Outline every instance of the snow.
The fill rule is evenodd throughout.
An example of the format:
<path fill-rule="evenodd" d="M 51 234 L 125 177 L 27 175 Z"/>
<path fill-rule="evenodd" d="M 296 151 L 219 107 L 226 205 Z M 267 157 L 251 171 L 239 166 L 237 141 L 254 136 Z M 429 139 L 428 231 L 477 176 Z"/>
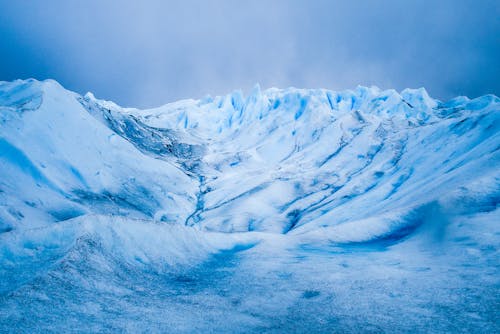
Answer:
<path fill-rule="evenodd" d="M 21 84 L 35 96 L 43 96 L 43 102 L 36 110 L 19 113 L 17 109 L 2 106 L 1 141 L 2 155 L 0 159 L 1 169 L 12 174 L 5 174 L 0 181 L 4 201 L 14 201 L 24 202 L 11 206 L 23 214 L 34 209 L 45 218 L 39 219 L 27 217 L 21 222 L 3 211 L 2 222 L 16 229 L 19 224 L 27 225 L 51 222 L 70 218 L 86 213 L 109 213 L 134 216 L 138 218 L 153 217 L 157 211 L 168 205 L 172 216 L 182 220 L 194 206 L 196 183 L 174 164 L 149 157 L 140 152 L 129 142 L 102 124 L 84 109 L 77 99 L 77 95 L 69 92 L 53 81 L 29 84 Z M 15 90 L 9 86 L 17 83 L 6 83 L 6 95 Z"/>
<path fill-rule="evenodd" d="M 90 93 L 82 96 L 66 90 L 53 80 L 0 82 L 0 320 L 0 332 L 122 331 L 129 332 L 388 332 L 397 328 L 402 332 L 498 332 L 499 241 L 500 155 L 500 100 L 491 94 L 474 99 L 459 97 L 446 102 L 435 100 L 422 88 L 401 91 L 364 87 L 339 92 L 290 88 L 263 90 L 257 85 L 246 98 L 240 90 L 221 97 L 185 100 L 146 110 L 123 108 L 110 101 L 100 100 Z"/>
<path fill-rule="evenodd" d="M 462 99 L 462 103 L 450 106 L 430 98 L 425 89 L 405 90 L 401 93 L 361 87 L 353 91 L 333 92 L 323 90 L 273 89 L 263 92 L 257 86 L 242 105 L 239 92 L 205 102 L 189 100 L 150 110 L 136 111 L 135 115 L 151 126 L 169 128 L 178 128 L 190 123 L 186 131 L 195 134 L 209 144 L 203 158 L 205 187 L 211 190 L 203 195 L 204 209 L 199 218 L 201 225 L 210 230 L 237 231 L 257 230 L 275 232 L 286 230 L 291 212 L 301 212 L 301 218 L 296 227 L 297 231 L 362 219 L 406 207 L 408 212 L 433 201 L 446 199 L 447 194 L 482 176 L 471 173 L 477 167 L 490 177 L 490 182 L 496 184 L 498 130 L 498 99 L 489 96 L 471 101 Z M 484 108 L 478 112 L 468 106 L 482 103 Z M 476 102 L 485 98 L 488 102 Z"/>

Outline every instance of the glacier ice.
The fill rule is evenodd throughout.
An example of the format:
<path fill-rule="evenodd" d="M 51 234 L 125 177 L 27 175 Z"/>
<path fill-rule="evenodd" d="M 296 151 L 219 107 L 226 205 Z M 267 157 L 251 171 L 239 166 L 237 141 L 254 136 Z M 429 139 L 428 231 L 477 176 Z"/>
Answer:
<path fill-rule="evenodd" d="M 0 332 L 388 332 L 499 332 L 498 314 L 500 277 L 499 246 L 500 152 L 500 100 L 492 94 L 477 98 L 458 97 L 445 103 L 434 99 L 423 89 L 407 89 L 401 92 L 364 87 L 344 91 L 254 88 L 246 98 L 240 90 L 224 96 L 179 101 L 151 109 L 122 108 L 114 103 L 67 91 L 55 81 L 19 80 L 0 84 Z"/>

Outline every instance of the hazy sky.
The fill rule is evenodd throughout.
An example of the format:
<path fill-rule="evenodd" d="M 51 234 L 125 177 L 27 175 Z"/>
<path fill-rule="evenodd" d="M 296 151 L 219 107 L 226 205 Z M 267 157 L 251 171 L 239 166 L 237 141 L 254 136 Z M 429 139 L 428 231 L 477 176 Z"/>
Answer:
<path fill-rule="evenodd" d="M 312 0 L 296 1 L 210 1 L 143 1 L 0 0 L 0 80 L 34 77 L 38 79 L 53 78 L 69 89 L 82 93 L 93 91 L 97 97 L 112 100 L 124 106 L 155 106 L 178 99 L 223 94 L 240 88 L 247 92 L 256 82 L 263 86 L 344 89 L 364 85 L 376 85 L 382 88 L 426 87 L 433 97 L 444 99 L 457 95 L 477 96 L 488 93 L 500 94 L 500 2 L 496 0 L 462 1 L 458 0 L 316 1 Z"/>

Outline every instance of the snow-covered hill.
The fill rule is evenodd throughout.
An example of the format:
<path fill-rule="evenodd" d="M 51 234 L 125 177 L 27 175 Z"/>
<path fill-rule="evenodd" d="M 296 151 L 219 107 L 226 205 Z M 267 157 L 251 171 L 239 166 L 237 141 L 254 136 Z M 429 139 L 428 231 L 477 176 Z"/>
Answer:
<path fill-rule="evenodd" d="M 65 220 L 90 213 L 125 215 L 140 218 L 152 217 L 163 209 L 168 209 L 168 216 L 180 221 L 185 220 L 193 208 L 196 197 L 197 181 L 190 177 L 173 162 L 155 159 L 154 153 L 146 155 L 118 132 L 109 128 L 87 111 L 79 102 L 79 96 L 64 89 L 54 81 L 39 82 L 31 81 L 4 83 L 0 86 L 1 121 L 0 140 L 2 177 L 0 182 L 2 207 L 0 214 L 3 230 L 9 230 L 21 226 L 38 225 Z"/>
<path fill-rule="evenodd" d="M 499 269 L 500 133 L 500 99 L 490 94 L 473 100 L 461 96 L 445 103 L 431 98 L 424 89 L 397 91 L 362 87 L 341 92 L 289 88 L 261 91 L 257 85 L 247 98 L 239 91 L 220 97 L 180 101 L 150 110 L 123 108 L 111 102 L 69 92 L 53 80 L 0 82 L 0 275 L 0 330 L 63 330 L 72 322 L 85 330 L 114 330 L 137 331 L 146 323 L 154 330 L 189 331 L 284 331 L 295 313 L 304 329 L 356 331 L 356 323 L 384 331 L 396 324 L 404 331 L 451 330 L 455 328 L 498 330 L 498 317 L 493 314 L 498 304 Z M 430 319 L 450 317 L 450 312 L 457 315 L 448 322 L 433 326 Z M 217 314 L 230 314 L 233 320 L 213 324 Z M 370 301 L 380 306 L 380 317 L 369 313 Z M 477 313 L 470 310 L 468 298 L 479 298 Z M 75 316 L 69 320 L 61 318 L 68 306 Z M 119 314 L 125 325 L 110 320 L 111 314 Z M 449 280 L 452 291 L 440 286 L 441 279 Z M 199 323 L 189 322 L 186 313 L 201 319 Z M 474 276 L 470 291 L 464 291 L 467 280 Z M 43 315 L 45 306 L 52 308 L 52 316 Z M 142 320 L 131 315 L 135 312 L 148 315 Z M 199 303 L 212 311 L 200 313 Z M 308 308 L 316 312 L 304 321 Z M 357 289 L 367 289 L 366 300 Z M 445 300 L 455 293 L 459 301 Z M 404 328 L 399 316 L 409 319 Z M 112 303 L 125 303 L 116 310 Z"/>

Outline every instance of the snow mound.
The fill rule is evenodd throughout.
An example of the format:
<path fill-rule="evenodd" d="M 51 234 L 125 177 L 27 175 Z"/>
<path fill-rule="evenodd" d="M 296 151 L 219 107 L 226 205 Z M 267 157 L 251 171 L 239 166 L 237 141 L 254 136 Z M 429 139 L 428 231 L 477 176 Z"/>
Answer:
<path fill-rule="evenodd" d="M 27 80 L 0 84 L 1 131 L 0 144 L 3 176 L 0 180 L 1 215 L 2 230 L 9 230 L 21 225 L 60 221 L 86 214 L 112 214 L 200 227 L 206 230 L 229 232 L 259 231 L 299 234 L 348 223 L 363 222 L 398 212 L 402 218 L 424 206 L 434 202 L 450 211 L 492 210 L 498 203 L 499 118 L 500 100 L 490 95 L 471 100 L 462 96 L 444 103 L 431 98 L 424 89 L 407 89 L 401 92 L 364 87 L 338 92 L 325 90 L 273 89 L 262 91 L 257 85 L 246 99 L 239 90 L 222 97 L 180 101 L 150 110 L 124 109 L 109 101 L 98 100 L 90 93 L 83 97 L 65 90 L 54 81 Z M 374 227 L 379 223 L 359 223 Z M 486 185 L 479 190 L 477 184 Z"/>

